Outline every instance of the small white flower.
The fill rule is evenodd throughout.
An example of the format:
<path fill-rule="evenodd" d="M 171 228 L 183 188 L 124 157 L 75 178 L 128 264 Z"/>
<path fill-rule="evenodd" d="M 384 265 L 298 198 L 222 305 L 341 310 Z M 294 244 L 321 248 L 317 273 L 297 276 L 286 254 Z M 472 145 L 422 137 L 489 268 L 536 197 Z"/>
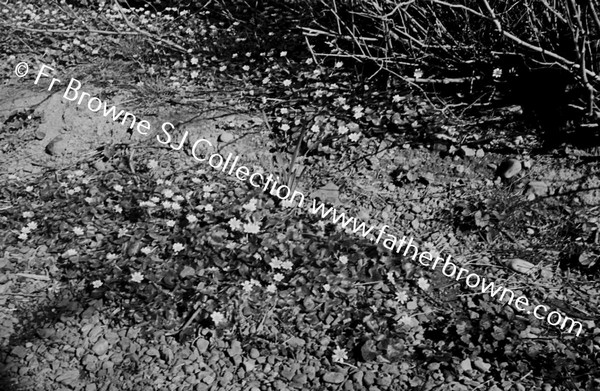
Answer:
<path fill-rule="evenodd" d="M 280 53 L 280 57 L 286 57 L 287 55 L 287 51 L 283 51 Z"/>
<path fill-rule="evenodd" d="M 125 228 L 120 228 L 118 232 L 118 238 L 120 238 L 127 235 L 127 229 Z"/>
<path fill-rule="evenodd" d="M 392 101 L 394 103 L 399 103 L 402 99 L 400 95 L 397 94 L 393 96 Z"/>
<path fill-rule="evenodd" d="M 333 361 L 342 363 L 346 361 L 348 358 L 346 350 L 338 347 L 337 346 L 332 357 Z"/>
<path fill-rule="evenodd" d="M 415 69 L 414 74 L 414 78 L 419 79 L 417 78 L 422 78 L 423 76 L 423 72 L 420 68 L 416 68 L 418 69 Z"/>
<path fill-rule="evenodd" d="M 103 282 L 99 280 L 95 280 L 97 281 L 93 281 L 92 284 L 93 288 L 98 289 L 96 288 L 100 288 L 103 284 Z"/>
<path fill-rule="evenodd" d="M 144 276 L 142 273 L 138 272 L 135 272 L 131 274 L 131 280 L 132 282 L 141 283 L 141 282 L 144 278 Z"/>
<path fill-rule="evenodd" d="M 175 252 L 179 252 L 185 248 L 185 246 L 183 244 L 179 243 L 175 243 L 173 246 L 173 251 Z"/>
<path fill-rule="evenodd" d="M 282 268 L 286 270 L 292 270 L 293 266 L 293 263 L 290 261 L 285 261 L 281 263 L 281 268 Z"/>
<path fill-rule="evenodd" d="M 273 277 L 274 280 L 278 282 L 280 282 L 284 279 L 284 275 L 280 273 L 276 273 Z"/>
<path fill-rule="evenodd" d="M 155 197 L 151 197 L 150 200 L 152 203 L 156 203 L 155 204 L 160 202 L 160 199 L 158 197 L 154 196 Z"/>
<path fill-rule="evenodd" d="M 26 235 L 30 233 L 31 231 L 32 230 L 28 227 L 22 227 L 21 229 L 21 233 L 26 234 Z"/>
<path fill-rule="evenodd" d="M 187 218 L 188 222 L 193 223 L 198 221 L 198 219 L 195 215 L 191 214 L 188 214 L 186 217 L 186 220 Z"/>
<path fill-rule="evenodd" d="M 282 264 L 282 262 L 277 259 L 279 258 L 274 257 L 269 264 L 273 269 L 276 269 L 281 268 Z"/>
<path fill-rule="evenodd" d="M 190 63 L 193 65 L 197 65 L 199 62 L 198 58 L 194 57 L 190 60 Z"/>
<path fill-rule="evenodd" d="M 27 233 L 22 233 L 20 234 L 19 234 L 18 238 L 21 240 L 26 240 L 28 237 Z"/>
<path fill-rule="evenodd" d="M 171 204 L 171 208 L 176 211 L 181 210 L 181 206 L 176 202 L 174 202 Z"/>
<path fill-rule="evenodd" d="M 426 291 L 430 286 L 430 285 L 427 280 L 423 277 L 420 277 L 417 283 L 420 288 Z"/>
<path fill-rule="evenodd" d="M 286 108 L 282 108 L 281 107 L 280 112 L 283 115 L 287 115 L 289 112 L 290 111 Z"/>
<path fill-rule="evenodd" d="M 170 209 L 172 205 L 172 202 L 168 201 L 163 201 L 162 204 L 163 208 L 168 209 Z"/>
<path fill-rule="evenodd" d="M 260 287 L 261 285 L 259 281 L 254 279 L 251 279 L 250 282 L 252 285 Z"/>
<path fill-rule="evenodd" d="M 318 133 L 320 130 L 319 126 L 316 124 L 315 124 L 311 127 L 311 131 L 314 133 Z"/>
<path fill-rule="evenodd" d="M 167 227 L 174 227 L 176 223 L 174 220 L 167 220 L 166 223 Z"/>
<path fill-rule="evenodd" d="M 158 167 L 158 162 L 156 160 L 152 159 L 148 161 L 147 166 L 150 169 L 154 169 Z"/>
<path fill-rule="evenodd" d="M 246 293 L 250 293 L 252 290 L 254 286 L 254 285 L 252 282 L 248 281 L 244 281 L 242 284 L 243 289 Z"/>
<path fill-rule="evenodd" d="M 257 199 L 253 198 L 248 202 L 241 207 L 246 210 L 251 212 L 256 211 L 257 207 Z"/>
<path fill-rule="evenodd" d="M 68 250 L 63 254 L 68 257 L 69 256 L 73 256 L 77 255 L 77 251 L 74 249 L 70 249 Z"/>
<path fill-rule="evenodd" d="M 330 284 L 325 284 L 324 283 L 323 288 L 326 292 L 329 292 L 331 288 Z"/>
<path fill-rule="evenodd" d="M 211 314 L 211 318 L 214 324 L 217 325 L 218 325 L 224 322 L 225 318 L 223 314 L 220 312 L 219 312 L 216 311 Z"/>
<path fill-rule="evenodd" d="M 108 253 L 106 257 L 107 259 L 107 260 L 111 261 L 117 259 L 118 257 L 118 255 L 113 253 Z"/>
<path fill-rule="evenodd" d="M 275 293 L 277 290 L 277 288 L 275 284 L 270 284 L 266 287 L 266 291 L 270 293 Z"/>
<path fill-rule="evenodd" d="M 290 128 L 291 127 L 287 124 L 283 124 L 280 126 L 281 130 L 286 131 L 288 131 Z"/>
<path fill-rule="evenodd" d="M 341 61 L 339 61 L 335 63 L 334 67 L 337 68 L 341 68 L 343 66 L 343 62 Z"/>
<path fill-rule="evenodd" d="M 223 65 L 219 67 L 219 71 L 221 72 L 224 72 L 227 68 L 227 66 Z"/>
<path fill-rule="evenodd" d="M 349 129 L 344 125 L 340 125 L 338 128 L 338 132 L 341 134 L 345 134 L 347 133 Z"/>
<path fill-rule="evenodd" d="M 399 303 L 403 304 L 407 302 L 408 300 L 408 298 L 407 294 L 403 291 L 400 291 L 396 292 L 396 299 Z"/>
<path fill-rule="evenodd" d="M 25 211 L 27 212 L 23 212 L 22 216 L 25 218 L 32 218 L 34 215 L 34 213 L 30 211 Z"/>
<path fill-rule="evenodd" d="M 122 192 L 123 188 L 122 186 L 117 184 L 118 185 L 114 185 L 114 190 L 118 192 Z"/>
<path fill-rule="evenodd" d="M 242 222 L 236 218 L 231 218 L 228 222 L 229 225 L 232 230 L 240 230 L 242 226 Z"/>
<path fill-rule="evenodd" d="M 347 100 L 345 97 L 339 97 L 334 100 L 334 104 L 339 105 L 337 106 L 342 106 L 346 104 Z"/>
<path fill-rule="evenodd" d="M 74 227 L 73 230 L 74 234 L 80 236 L 84 234 L 84 230 L 80 227 Z"/>
<path fill-rule="evenodd" d="M 343 255 L 339 257 L 339 262 L 345 265 L 346 264 L 348 263 L 348 257 L 345 255 Z"/>
<path fill-rule="evenodd" d="M 33 186 L 27 186 L 25 189 L 26 192 L 32 192 L 34 190 Z"/>
<path fill-rule="evenodd" d="M 358 141 L 360 137 L 360 133 L 353 133 L 348 136 L 349 139 L 354 142 Z"/>
<path fill-rule="evenodd" d="M 172 190 L 168 189 L 164 189 L 162 192 L 163 196 L 167 198 L 169 198 L 173 197 L 174 193 Z"/>
<path fill-rule="evenodd" d="M 286 87 L 289 87 L 291 84 L 292 83 L 291 80 L 287 79 L 283 81 L 283 85 Z"/>
<path fill-rule="evenodd" d="M 243 70 L 247 72 L 248 70 L 249 72 L 250 68 L 248 65 L 244 65 L 242 68 Z"/>
<path fill-rule="evenodd" d="M 120 207 L 122 206 L 116 205 L 115 204 L 114 208 L 113 208 L 116 213 L 122 213 L 123 209 Z"/>
<path fill-rule="evenodd" d="M 210 204 L 209 204 L 204 207 L 206 208 L 204 208 L 206 212 L 212 212 L 214 209 L 212 205 Z"/>
<path fill-rule="evenodd" d="M 492 77 L 496 79 L 501 78 L 502 74 L 502 69 L 498 68 L 496 68 L 493 70 Z"/>
<path fill-rule="evenodd" d="M 260 229 L 259 225 L 256 223 L 250 222 L 244 224 L 243 227 L 245 233 L 250 233 L 254 234 L 259 233 Z"/>

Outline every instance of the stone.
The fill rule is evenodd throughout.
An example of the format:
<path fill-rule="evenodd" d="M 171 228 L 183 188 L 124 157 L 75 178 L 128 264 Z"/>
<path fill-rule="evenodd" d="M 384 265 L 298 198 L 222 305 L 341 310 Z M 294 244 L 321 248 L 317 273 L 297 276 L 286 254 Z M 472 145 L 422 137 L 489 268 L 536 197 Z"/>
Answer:
<path fill-rule="evenodd" d="M 244 367 L 247 372 L 253 371 L 256 365 L 255 362 L 255 360 L 251 359 L 249 360 L 245 360 L 243 363 Z"/>
<path fill-rule="evenodd" d="M 24 358 L 27 355 L 28 351 L 24 347 L 20 346 L 17 346 L 12 349 L 11 354 L 20 358 Z"/>
<path fill-rule="evenodd" d="M 322 378 L 324 382 L 329 383 L 336 384 L 340 384 L 345 381 L 345 377 L 346 377 L 344 373 L 336 372 L 328 372 L 324 374 Z"/>
<path fill-rule="evenodd" d="M 78 380 L 78 379 L 80 375 L 79 370 L 71 370 L 64 372 L 58 376 L 55 380 L 55 382 L 60 383 L 67 384 L 71 384 Z"/>
<path fill-rule="evenodd" d="M 292 379 L 293 382 L 299 384 L 299 385 L 303 385 L 307 383 L 308 379 L 306 375 L 301 373 L 297 373 L 299 374 L 295 374 Z"/>
<path fill-rule="evenodd" d="M 284 367 L 281 371 L 280 373 L 281 375 L 282 376 L 289 381 L 294 377 L 296 371 L 291 368 L 287 367 Z"/>
<path fill-rule="evenodd" d="M 304 368 L 303 371 L 307 376 L 311 380 L 315 378 L 316 374 L 316 370 L 315 367 L 312 366 L 308 366 Z"/>
<path fill-rule="evenodd" d="M 256 359 L 260 356 L 260 352 L 255 348 L 252 348 L 250 352 L 250 358 L 255 359 Z"/>
<path fill-rule="evenodd" d="M 227 132 L 223 132 L 218 138 L 219 143 L 220 142 L 224 142 L 225 143 L 233 141 L 234 137 L 231 133 Z"/>
<path fill-rule="evenodd" d="M 362 384 L 363 382 L 363 380 L 364 372 L 360 370 L 358 371 L 353 373 L 351 377 L 354 382 L 358 384 Z"/>
<path fill-rule="evenodd" d="M 92 349 L 96 355 L 101 356 L 107 353 L 109 348 L 109 343 L 104 338 L 100 338 L 96 343 L 92 348 Z"/>
<path fill-rule="evenodd" d="M 43 129 L 37 129 L 39 130 L 35 131 L 35 137 L 39 140 L 43 140 L 46 136 L 46 131 Z"/>
<path fill-rule="evenodd" d="M 532 194 L 536 196 L 544 196 L 548 195 L 549 191 L 549 187 L 547 183 L 542 181 L 532 181 L 530 182 L 529 182 L 526 189 L 526 193 L 527 195 Z"/>
<path fill-rule="evenodd" d="M 363 382 L 365 386 L 370 386 L 374 384 L 376 378 L 374 372 L 370 371 L 366 371 L 368 372 L 365 372 L 363 378 Z"/>
<path fill-rule="evenodd" d="M 385 387 L 389 387 L 392 383 L 392 377 L 390 376 L 379 376 L 376 380 L 378 386 Z"/>
<path fill-rule="evenodd" d="M 222 376 L 219 380 L 219 384 L 223 387 L 230 383 L 233 380 L 234 376 L 230 371 L 225 371 Z"/>
<path fill-rule="evenodd" d="M 230 357 L 233 357 L 241 355 L 243 352 L 241 345 L 242 344 L 238 341 L 233 341 L 232 340 L 230 349 L 227 350 L 227 354 L 228 353 Z"/>
<path fill-rule="evenodd" d="M 522 165 L 520 161 L 514 158 L 510 158 L 503 161 L 498 168 L 496 172 L 497 176 L 499 176 L 505 179 L 509 179 L 513 177 L 519 173 L 522 169 Z"/>
<path fill-rule="evenodd" d="M 60 155 L 64 154 L 67 150 L 67 144 L 65 139 L 61 136 L 57 136 L 47 144 L 45 150 L 49 155 L 54 156 Z"/>
<path fill-rule="evenodd" d="M 201 338 L 196 341 L 196 347 L 200 353 L 205 353 L 207 350 L 209 345 L 209 341 Z"/>

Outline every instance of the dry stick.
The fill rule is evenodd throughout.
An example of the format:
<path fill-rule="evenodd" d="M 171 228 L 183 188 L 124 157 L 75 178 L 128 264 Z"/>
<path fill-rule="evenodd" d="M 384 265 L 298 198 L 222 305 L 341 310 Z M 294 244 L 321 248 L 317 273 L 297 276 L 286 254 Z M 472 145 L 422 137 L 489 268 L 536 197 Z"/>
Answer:
<path fill-rule="evenodd" d="M 553 13 L 555 17 L 556 17 L 562 22 L 566 24 L 568 23 L 565 17 L 561 14 L 554 8 L 550 6 L 547 2 L 547 0 L 537 0 L 539 1 L 552 13 Z"/>
<path fill-rule="evenodd" d="M 307 46 L 309 50 L 310 51 L 313 58 L 313 60 L 315 63 L 315 65 L 320 65 L 317 59 L 310 43 L 307 35 L 304 35 L 304 36 L 306 43 Z"/>
<path fill-rule="evenodd" d="M 596 25 L 597 29 L 600 29 L 600 18 L 598 15 L 594 6 L 594 2 L 593 0 L 589 2 L 589 5 L 591 10 L 591 14 Z"/>
<path fill-rule="evenodd" d="M 553 59 L 559 62 L 560 65 L 572 67 L 576 69 L 582 68 L 581 66 L 551 51 L 547 50 L 523 40 L 508 31 L 503 30 L 502 25 L 489 4 L 488 0 L 482 0 L 488 11 L 493 22 L 501 34 L 507 38 L 521 46 L 536 52 L 544 54 Z M 590 70 L 584 69 L 583 71 L 589 76 L 593 78 L 597 81 L 600 81 L 600 75 Z M 474 14 L 481 15 L 480 14 L 472 10 Z M 440 2 L 439 0 L 435 0 L 436 2 Z"/>
<path fill-rule="evenodd" d="M 50 281 L 50 278 L 46 275 L 39 275 L 27 273 L 15 273 L 16 276 L 18 276 L 32 279 L 44 281 Z"/>
<path fill-rule="evenodd" d="M 338 32 L 339 35 L 341 35 L 341 30 L 340 19 L 338 13 L 336 0 L 333 0 L 334 14 L 336 21 Z"/>
<path fill-rule="evenodd" d="M 571 4 L 574 9 L 575 13 L 575 19 L 577 23 L 577 26 L 581 32 L 582 36 L 581 49 L 577 53 L 580 58 L 581 64 L 581 75 L 583 83 L 588 91 L 589 95 L 587 105 L 588 103 L 587 111 L 588 115 L 592 116 L 594 105 L 594 87 L 590 84 L 587 76 L 586 69 L 586 51 L 588 31 L 584 28 L 583 23 L 581 19 L 581 8 L 576 4 L 574 0 L 571 0 Z M 577 47 L 577 42 L 575 42 L 575 46 Z"/>

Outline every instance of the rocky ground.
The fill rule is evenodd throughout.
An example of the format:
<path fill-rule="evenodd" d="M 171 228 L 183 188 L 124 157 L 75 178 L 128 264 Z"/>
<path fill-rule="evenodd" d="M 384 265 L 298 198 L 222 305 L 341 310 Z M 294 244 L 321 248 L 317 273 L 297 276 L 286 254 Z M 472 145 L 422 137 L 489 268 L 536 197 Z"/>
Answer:
<path fill-rule="evenodd" d="M 3 76 L 0 92 L 0 373 L 2 390 L 449 390 L 561 390 L 598 388 L 597 355 L 600 348 L 600 329 L 597 324 L 600 191 L 596 148 L 566 146 L 552 153 L 535 154 L 536 134 L 523 131 L 506 110 L 506 122 L 472 126 L 473 118 L 458 120 L 441 116 L 427 101 L 413 93 L 373 92 L 368 85 L 355 85 L 337 64 L 311 64 L 309 53 L 287 53 L 286 48 L 238 47 L 234 56 L 218 47 L 223 38 L 230 49 L 242 35 L 237 25 L 182 13 L 145 14 L 134 20 L 145 30 L 153 17 L 167 31 L 175 25 L 198 29 L 213 52 L 177 31 L 178 45 L 191 45 L 200 53 L 150 55 L 160 40 L 142 44 L 135 33 L 117 39 L 84 31 L 66 37 L 43 24 L 51 16 L 75 30 L 78 17 L 107 28 L 109 22 L 133 33 L 120 12 L 21 2 L 0 6 L 11 38 L 0 46 Z M 282 204 L 279 199 L 193 159 L 190 148 L 199 137 L 212 141 L 212 152 L 239 154 L 247 167 L 277 176 L 313 199 L 319 198 L 366 222 L 412 235 L 419 244 L 437 254 L 451 254 L 460 264 L 582 321 L 584 334 L 577 337 L 499 303 L 385 248 L 301 209 Z M 48 81 L 35 87 L 33 75 L 18 79 L 13 70 L 22 60 L 38 71 L 42 64 L 53 64 L 61 78 L 80 77 L 85 90 L 152 123 L 152 132 L 145 136 L 46 90 Z M 165 121 L 176 125 L 173 142 L 189 138 L 180 151 L 158 142 L 155 137 Z M 532 263 L 536 271 L 523 274 L 509 265 L 514 258 Z"/>

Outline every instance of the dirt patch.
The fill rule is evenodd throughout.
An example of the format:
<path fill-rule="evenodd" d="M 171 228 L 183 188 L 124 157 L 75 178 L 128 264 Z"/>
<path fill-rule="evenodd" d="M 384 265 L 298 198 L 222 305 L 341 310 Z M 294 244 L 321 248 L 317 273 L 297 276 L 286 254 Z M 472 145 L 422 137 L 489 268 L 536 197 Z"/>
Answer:
<path fill-rule="evenodd" d="M 262 119 L 245 113 L 232 113 L 223 109 L 208 110 L 201 117 L 187 109 L 179 107 L 163 107 L 156 116 L 133 112 L 138 121 L 145 120 L 151 124 L 151 129 L 146 136 L 129 127 L 130 122 L 122 123 L 121 118 L 113 120 L 112 115 L 104 116 L 102 110 L 96 112 L 90 111 L 85 102 L 81 105 L 66 99 L 59 93 L 52 94 L 34 89 L 24 90 L 20 84 L 5 87 L 0 93 L 0 148 L 2 152 L 0 162 L 0 176 L 13 174 L 23 179 L 30 175 L 38 174 L 45 169 L 56 169 L 71 166 L 76 162 L 99 154 L 103 147 L 120 144 L 141 146 L 146 145 L 149 149 L 143 153 L 151 153 L 152 148 L 160 147 L 170 149 L 176 148 L 184 141 L 184 152 L 200 137 L 211 141 L 215 150 L 243 155 L 247 163 L 267 164 L 266 170 L 271 164 L 270 154 L 263 148 L 270 143 L 266 133 L 262 131 Z M 161 131 L 162 124 L 168 122 L 180 126 L 176 129 L 165 127 L 173 136 L 171 147 L 160 144 L 155 137 L 160 134 L 165 139 L 165 133 Z M 110 108 L 113 104 L 119 110 L 128 110 L 118 105 L 132 97 L 125 95 L 115 97 L 105 105 Z M 93 96 L 102 96 L 103 90 L 87 86 L 87 91 Z M 193 159 L 183 153 L 172 153 L 170 157 L 174 159 Z M 226 132 L 227 137 L 219 137 Z"/>

